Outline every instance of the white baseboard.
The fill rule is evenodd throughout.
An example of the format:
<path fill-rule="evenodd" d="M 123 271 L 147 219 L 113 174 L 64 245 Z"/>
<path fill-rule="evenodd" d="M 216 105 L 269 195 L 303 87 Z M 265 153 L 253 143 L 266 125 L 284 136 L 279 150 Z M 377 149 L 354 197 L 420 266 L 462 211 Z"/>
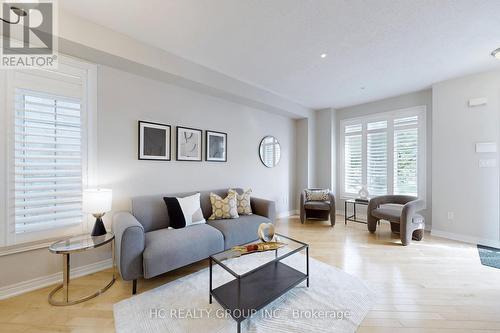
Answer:
<path fill-rule="evenodd" d="M 483 239 L 459 234 L 442 231 L 440 230 L 432 229 L 431 234 L 432 236 L 450 239 L 452 240 L 459 241 L 467 243 L 483 245 L 498 248 L 500 248 L 500 241 L 496 240 L 487 239 Z"/>
<path fill-rule="evenodd" d="M 277 218 L 283 218 L 295 215 L 297 215 L 299 214 L 299 210 L 290 210 L 292 211 L 287 211 L 279 213 L 277 216 Z"/>
<path fill-rule="evenodd" d="M 50 275 L 44 276 L 29 280 L 20 282 L 0 288 L 0 300 L 11 297 L 58 283 L 62 282 L 62 272 L 58 272 Z M 112 267 L 112 259 L 110 258 L 105 260 L 79 267 L 71 268 L 70 276 L 72 279 L 97 272 Z"/>

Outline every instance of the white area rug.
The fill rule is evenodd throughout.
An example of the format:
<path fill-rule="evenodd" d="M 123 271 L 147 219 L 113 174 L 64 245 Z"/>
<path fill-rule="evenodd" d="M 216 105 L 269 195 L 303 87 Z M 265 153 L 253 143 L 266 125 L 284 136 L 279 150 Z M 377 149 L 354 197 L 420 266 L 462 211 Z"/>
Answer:
<path fill-rule="evenodd" d="M 363 281 L 341 270 L 310 258 L 310 288 L 305 287 L 305 281 L 242 323 L 242 332 L 298 332 L 354 332 L 374 303 L 374 293 L 370 291 Z M 155 332 L 182 333 L 193 332 L 236 333 L 236 321 L 225 315 L 222 308 L 214 298 L 212 305 L 208 303 L 209 281 L 209 273 L 208 268 L 159 287 L 114 304 L 115 329 L 118 333 Z M 218 266 L 214 266 L 214 288 L 234 278 Z M 283 262 L 304 272 L 305 260 L 302 254 L 295 254 L 283 260 Z"/>

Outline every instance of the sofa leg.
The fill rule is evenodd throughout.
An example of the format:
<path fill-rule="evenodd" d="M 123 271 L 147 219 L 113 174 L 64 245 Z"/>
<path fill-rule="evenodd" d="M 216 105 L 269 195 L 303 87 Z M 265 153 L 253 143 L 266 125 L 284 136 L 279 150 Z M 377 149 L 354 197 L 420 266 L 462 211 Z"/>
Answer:
<path fill-rule="evenodd" d="M 132 282 L 132 294 L 135 295 L 137 291 L 137 279 L 134 279 Z"/>
<path fill-rule="evenodd" d="M 417 241 L 421 241 L 423 239 L 424 231 L 423 229 L 417 229 L 419 230 L 415 230 L 412 235 L 412 239 Z"/>

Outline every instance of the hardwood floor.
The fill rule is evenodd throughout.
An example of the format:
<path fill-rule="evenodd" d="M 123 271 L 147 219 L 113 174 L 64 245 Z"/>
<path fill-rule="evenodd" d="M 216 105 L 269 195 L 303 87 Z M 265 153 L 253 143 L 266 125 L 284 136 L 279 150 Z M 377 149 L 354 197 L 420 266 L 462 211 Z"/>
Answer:
<path fill-rule="evenodd" d="M 309 243 L 311 257 L 340 268 L 364 280 L 377 294 L 377 303 L 363 321 L 358 331 L 362 333 L 369 332 L 500 332 L 500 270 L 480 265 L 476 246 L 434 237 L 427 234 L 422 242 L 414 242 L 406 247 L 401 246 L 397 236 L 391 235 L 388 223 L 383 223 L 374 235 L 368 233 L 365 225 L 350 222 L 346 227 L 339 215 L 336 227 L 331 228 L 328 222 L 309 221 L 303 226 L 296 216 L 278 221 L 278 231 Z M 67 307 L 54 307 L 48 304 L 47 296 L 52 286 L 12 298 L 0 302 L 0 332 L 114 332 L 112 304 L 130 296 L 131 283 L 119 280 L 104 294 L 87 302 Z M 208 263 L 204 261 L 166 274 L 151 280 L 139 281 L 139 292 L 154 288 L 167 282 L 205 267 Z M 103 284 L 110 274 L 108 270 L 73 280 L 71 286 L 73 295 L 84 294 Z"/>

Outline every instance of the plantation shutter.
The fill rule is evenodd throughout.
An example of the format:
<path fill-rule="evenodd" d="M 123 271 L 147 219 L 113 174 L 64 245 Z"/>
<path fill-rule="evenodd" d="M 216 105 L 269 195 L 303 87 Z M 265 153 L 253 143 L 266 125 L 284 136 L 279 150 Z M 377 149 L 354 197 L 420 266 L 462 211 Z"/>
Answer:
<path fill-rule="evenodd" d="M 413 117 L 400 118 L 394 120 L 394 194 L 401 194 L 417 196 L 418 194 L 418 120 L 418 116 L 411 116 Z"/>
<path fill-rule="evenodd" d="M 83 169 L 82 129 L 83 125 L 82 116 L 82 101 L 68 92 L 67 96 L 27 89 L 15 88 L 14 105 L 14 140 L 13 173 L 14 179 L 12 188 L 14 201 L 14 222 L 16 234 L 57 228 L 82 222 L 82 191 Z M 64 81 L 58 80 L 56 86 L 64 85 Z M 75 83 L 68 83 L 74 89 Z M 36 82 L 35 78 L 27 82 Z"/>
<path fill-rule="evenodd" d="M 371 122 L 367 124 L 367 188 L 370 195 L 383 195 L 387 194 L 388 185 L 387 182 L 388 167 L 387 140 L 387 121 Z"/>
<path fill-rule="evenodd" d="M 363 169 L 362 148 L 362 124 L 345 125 L 345 136 L 344 149 L 345 153 L 344 160 L 344 182 L 345 192 L 350 193 L 357 193 L 362 185 L 362 173 Z"/>

